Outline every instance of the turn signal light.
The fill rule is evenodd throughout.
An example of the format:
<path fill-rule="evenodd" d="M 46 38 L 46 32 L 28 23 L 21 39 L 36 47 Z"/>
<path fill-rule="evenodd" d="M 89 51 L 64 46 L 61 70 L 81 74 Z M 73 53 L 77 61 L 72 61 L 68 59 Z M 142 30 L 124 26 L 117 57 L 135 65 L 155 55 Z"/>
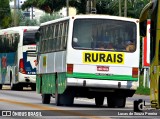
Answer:
<path fill-rule="evenodd" d="M 67 64 L 67 72 L 68 74 L 72 74 L 73 72 L 73 64 Z"/>
<path fill-rule="evenodd" d="M 138 68 L 133 67 L 132 70 L 132 77 L 134 78 L 138 78 Z"/>

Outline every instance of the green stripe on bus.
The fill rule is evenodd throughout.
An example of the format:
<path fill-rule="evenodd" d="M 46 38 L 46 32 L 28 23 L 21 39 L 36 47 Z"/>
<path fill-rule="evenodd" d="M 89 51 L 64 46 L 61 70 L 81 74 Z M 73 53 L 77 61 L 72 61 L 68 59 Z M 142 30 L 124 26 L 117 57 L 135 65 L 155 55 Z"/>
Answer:
<path fill-rule="evenodd" d="M 97 79 L 106 80 L 104 79 L 111 80 L 132 80 L 137 81 L 138 79 L 139 78 L 134 78 L 130 75 L 106 75 L 108 76 L 104 75 L 99 75 L 88 73 L 75 73 L 75 72 L 72 74 L 67 74 L 67 77 L 70 78 L 76 78 L 91 79 Z"/>

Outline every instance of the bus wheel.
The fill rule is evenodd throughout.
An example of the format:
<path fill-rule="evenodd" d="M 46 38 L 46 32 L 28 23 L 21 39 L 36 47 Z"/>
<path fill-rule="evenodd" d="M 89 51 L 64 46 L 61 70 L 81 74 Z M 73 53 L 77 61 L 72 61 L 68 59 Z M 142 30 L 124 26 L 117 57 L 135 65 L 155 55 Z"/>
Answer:
<path fill-rule="evenodd" d="M 1 83 L 0 86 L 0 90 L 1 90 L 3 85 Z"/>
<path fill-rule="evenodd" d="M 107 97 L 107 99 L 108 107 L 113 108 L 124 108 L 126 103 L 126 97 Z"/>
<path fill-rule="evenodd" d="M 17 86 L 16 84 L 16 90 L 21 91 L 23 91 L 23 85 L 22 87 L 19 83 Z"/>
<path fill-rule="evenodd" d="M 36 85 L 31 85 L 31 87 L 32 91 L 36 91 Z"/>
<path fill-rule="evenodd" d="M 34 86 L 31 87 L 32 91 L 36 91 L 36 87 Z"/>
<path fill-rule="evenodd" d="M 55 102 L 56 106 L 61 106 L 62 105 L 60 101 L 61 95 L 60 93 L 59 95 L 56 91 L 55 98 Z"/>
<path fill-rule="evenodd" d="M 50 104 L 51 96 L 50 94 L 42 94 L 42 103 L 45 104 Z"/>
<path fill-rule="evenodd" d="M 55 104 L 58 106 L 64 105 L 69 106 L 73 105 L 74 100 L 74 96 L 72 92 L 73 92 L 73 91 L 66 89 L 68 90 L 64 90 L 66 91 L 62 94 L 58 94 L 56 91 L 55 98 Z"/>
<path fill-rule="evenodd" d="M 95 102 L 96 106 L 102 106 L 104 102 L 104 97 L 102 96 L 96 96 L 95 98 Z"/>
<path fill-rule="evenodd" d="M 10 83 L 11 90 L 16 90 L 16 84 L 13 84 L 13 83 L 12 79 Z"/>
<path fill-rule="evenodd" d="M 62 98 L 63 105 L 69 106 L 73 105 L 74 101 L 74 90 L 71 88 L 67 88 L 63 94 L 62 93 L 62 97 L 61 100 Z"/>
<path fill-rule="evenodd" d="M 11 90 L 16 90 L 16 84 L 13 83 L 12 74 L 12 72 L 10 72 L 10 84 Z"/>

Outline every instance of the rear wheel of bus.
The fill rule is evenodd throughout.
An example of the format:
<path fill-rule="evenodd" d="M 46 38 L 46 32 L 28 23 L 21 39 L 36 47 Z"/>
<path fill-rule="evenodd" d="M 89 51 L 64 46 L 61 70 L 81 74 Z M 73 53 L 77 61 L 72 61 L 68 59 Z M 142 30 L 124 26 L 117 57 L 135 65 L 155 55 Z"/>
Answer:
<path fill-rule="evenodd" d="M 60 94 L 56 93 L 55 96 L 55 104 L 58 106 L 64 105 L 69 106 L 73 105 L 74 99 L 73 93 L 72 92 L 68 92 L 68 90 L 67 90 L 62 94 Z"/>
<path fill-rule="evenodd" d="M 12 72 L 10 72 L 10 84 L 11 90 L 16 90 L 16 84 L 13 83 L 12 74 Z"/>
<path fill-rule="evenodd" d="M 42 94 L 42 103 L 45 104 L 50 104 L 51 96 L 51 94 Z"/>
<path fill-rule="evenodd" d="M 61 94 L 59 94 L 58 89 L 58 78 L 56 74 L 56 78 L 55 85 L 56 85 L 55 90 L 55 104 L 58 106 L 63 105 L 67 105 L 68 106 L 73 105 L 74 99 L 74 90 L 73 92 L 72 88 L 66 88 L 66 90 Z"/>
<path fill-rule="evenodd" d="M 126 97 L 107 97 L 107 99 L 108 107 L 113 108 L 124 108 L 126 103 Z"/>
<path fill-rule="evenodd" d="M 95 98 L 95 102 L 96 106 L 102 106 L 104 102 L 104 96 L 96 96 Z"/>

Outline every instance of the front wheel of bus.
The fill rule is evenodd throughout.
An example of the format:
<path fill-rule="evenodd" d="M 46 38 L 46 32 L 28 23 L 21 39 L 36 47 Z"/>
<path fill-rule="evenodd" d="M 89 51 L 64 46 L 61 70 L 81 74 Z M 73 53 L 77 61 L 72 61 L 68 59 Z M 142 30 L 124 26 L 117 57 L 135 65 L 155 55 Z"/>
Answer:
<path fill-rule="evenodd" d="M 124 108 L 126 103 L 126 97 L 107 97 L 107 99 L 108 107 L 113 108 Z"/>
<path fill-rule="evenodd" d="M 42 103 L 45 104 L 50 104 L 51 96 L 50 94 L 42 94 Z"/>
<path fill-rule="evenodd" d="M 104 102 L 104 97 L 102 96 L 96 96 L 95 98 L 95 102 L 96 106 L 102 106 Z"/>

